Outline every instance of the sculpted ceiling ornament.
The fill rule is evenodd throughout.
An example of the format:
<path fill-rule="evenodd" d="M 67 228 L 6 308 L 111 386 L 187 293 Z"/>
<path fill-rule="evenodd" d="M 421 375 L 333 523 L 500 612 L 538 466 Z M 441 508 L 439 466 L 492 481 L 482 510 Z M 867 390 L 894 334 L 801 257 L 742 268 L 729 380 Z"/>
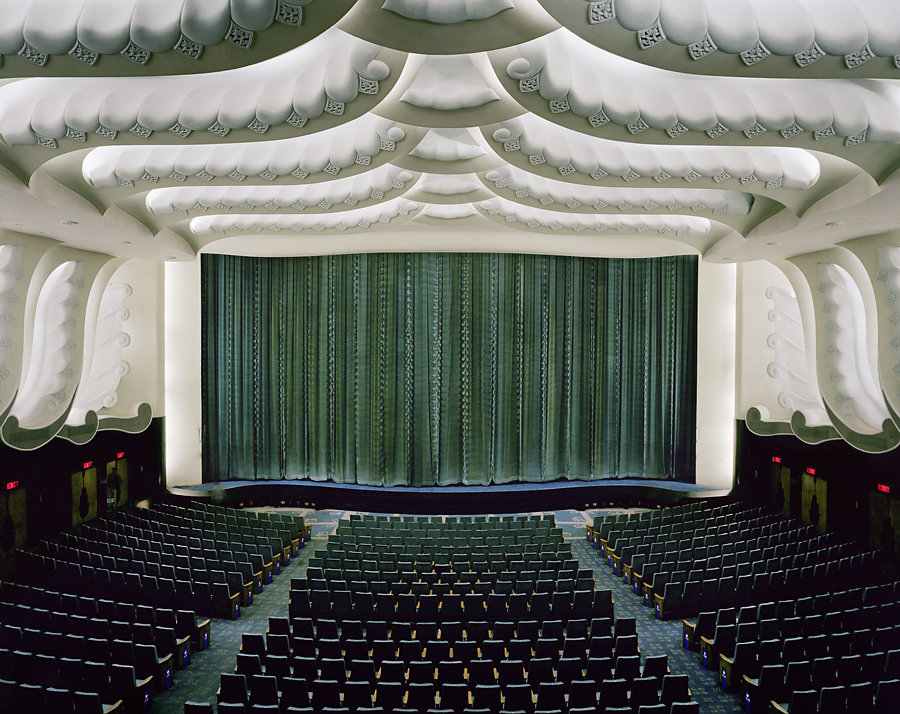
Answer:
<path fill-rule="evenodd" d="M 0 54 L 17 55 L 42 67 L 50 56 L 67 54 L 73 59 L 87 65 L 94 65 L 102 55 L 120 54 L 138 65 L 145 65 L 154 53 L 175 51 L 190 59 L 199 59 L 205 46 L 225 41 L 241 48 L 248 48 L 253 42 L 255 33 L 265 30 L 275 23 L 298 27 L 302 22 L 304 6 L 313 0 L 141 0 L 74 0 L 63 2 L 51 0 L 1 0 L 0 5 Z"/>
<path fill-rule="evenodd" d="M 52 79 L 39 78 L 20 81 L 0 87 L 0 135 L 8 145 L 35 143 L 56 148 L 56 141 L 65 137 L 83 142 L 91 132 L 112 140 L 122 131 L 141 139 L 150 139 L 155 132 L 165 132 L 178 138 L 188 138 L 193 131 L 208 131 L 210 139 L 227 136 L 231 130 L 245 128 L 263 136 L 271 126 L 286 123 L 300 129 L 323 114 L 342 116 L 347 106 L 360 95 L 378 95 L 380 81 L 388 77 L 391 68 L 376 56 L 381 49 L 334 28 L 300 48 L 252 67 L 217 73 L 176 77 Z"/>
<path fill-rule="evenodd" d="M 596 48 L 563 29 L 515 48 L 519 56 L 507 62 L 506 72 L 523 95 L 533 93 L 547 102 L 547 119 L 569 112 L 585 119 L 584 132 L 611 123 L 624 126 L 633 136 L 654 128 L 674 139 L 688 132 L 703 132 L 706 138 L 730 143 L 729 131 L 743 134 L 739 141 L 766 136 L 765 141 L 780 143 L 806 132 L 818 141 L 833 136 L 842 137 L 847 148 L 868 141 L 896 143 L 900 138 L 900 132 L 893 120 L 900 108 L 900 88 L 882 83 L 835 80 L 785 80 L 779 83 L 753 78 L 705 78 L 701 83 L 689 75 L 643 66 Z"/>
<path fill-rule="evenodd" d="M 454 24 L 470 20 L 480 20 L 492 17 L 503 11 L 514 7 L 514 0 L 384 0 L 383 8 L 409 19 L 426 21 L 441 24 Z"/>
<path fill-rule="evenodd" d="M 793 57 L 799 67 L 806 67 L 827 55 L 841 57 L 849 70 L 877 57 L 895 58 L 900 52 L 900 20 L 890 2 L 851 2 L 840 0 L 742 0 L 724 3 L 713 0 L 699 0 L 688 4 L 692 12 L 683 12 L 684 6 L 657 0 L 586 0 L 586 22 L 593 25 L 613 21 L 626 30 L 636 33 L 638 44 L 643 51 L 664 41 L 687 48 L 692 59 L 699 60 L 717 51 L 739 56 L 746 65 L 755 64 L 774 54 Z"/>
<path fill-rule="evenodd" d="M 84 284 L 93 260 L 193 260 L 201 250 L 280 255 L 335 252 L 363 235 L 366 250 L 516 250 L 626 256 L 698 254 L 708 263 L 815 261 L 813 301 L 795 285 L 793 303 L 775 294 L 777 306 L 771 414 L 791 412 L 789 430 L 811 440 L 841 437 L 858 446 L 879 433 L 900 401 L 900 313 L 894 311 L 900 181 L 900 13 L 886 0 L 364 0 L 0 0 L 0 231 L 0 438 L 33 439 L 38 430 L 87 430 L 136 379 L 118 381 L 126 363 L 121 314 L 125 294 L 116 287 L 105 304 Z M 851 276 L 821 251 L 857 248 L 876 238 L 883 250 Z M 798 348 L 803 319 L 814 326 L 818 343 Z M 867 340 L 863 327 L 876 323 L 891 333 Z M 816 375 L 801 365 L 805 348 L 815 352 Z M 882 273 L 872 300 L 864 271 Z"/>

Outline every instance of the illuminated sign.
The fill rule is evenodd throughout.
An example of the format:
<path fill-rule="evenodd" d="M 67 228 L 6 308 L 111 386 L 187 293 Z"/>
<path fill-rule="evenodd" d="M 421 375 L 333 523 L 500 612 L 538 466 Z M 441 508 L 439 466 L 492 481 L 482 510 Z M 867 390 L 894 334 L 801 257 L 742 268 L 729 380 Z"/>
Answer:
<path fill-rule="evenodd" d="M 883 493 L 888 494 L 890 493 L 891 489 L 892 488 L 888 485 L 879 483 L 878 485 L 877 483 L 877 490 Z"/>
<path fill-rule="evenodd" d="M 782 461 L 781 457 L 777 456 L 773 456 L 771 460 L 775 463 L 781 463 Z"/>
<path fill-rule="evenodd" d="M 810 474 L 811 475 L 815 475 L 816 473 L 816 469 L 810 467 L 806 469 L 806 473 Z"/>
<path fill-rule="evenodd" d="M 83 469 L 86 470 L 92 467 L 93 463 L 92 461 L 88 461 L 83 463 Z"/>
<path fill-rule="evenodd" d="M 11 481 L 6 483 L 6 490 L 9 491 L 13 490 L 19 486 L 20 482 L 18 480 L 14 481 Z"/>
<path fill-rule="evenodd" d="M 117 459 L 121 459 L 125 457 L 125 452 L 118 452 L 116 456 Z"/>

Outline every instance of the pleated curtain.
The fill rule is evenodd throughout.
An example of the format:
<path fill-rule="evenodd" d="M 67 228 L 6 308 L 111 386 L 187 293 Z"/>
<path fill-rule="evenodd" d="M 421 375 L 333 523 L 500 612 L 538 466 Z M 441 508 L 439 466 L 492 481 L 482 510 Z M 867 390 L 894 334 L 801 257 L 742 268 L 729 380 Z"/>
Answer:
<path fill-rule="evenodd" d="M 681 256 L 652 259 L 604 259 L 512 254 L 396 253 L 294 258 L 257 258 L 215 255 L 202 256 L 203 463 L 205 480 L 302 478 L 374 485 L 480 484 L 627 477 L 693 479 L 696 411 L 696 257 Z"/>

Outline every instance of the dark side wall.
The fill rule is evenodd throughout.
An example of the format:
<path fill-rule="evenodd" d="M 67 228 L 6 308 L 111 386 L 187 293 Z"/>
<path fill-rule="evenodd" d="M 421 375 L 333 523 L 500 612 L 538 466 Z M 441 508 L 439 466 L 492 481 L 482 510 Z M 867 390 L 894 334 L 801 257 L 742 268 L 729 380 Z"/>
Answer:
<path fill-rule="evenodd" d="M 832 531 L 855 540 L 865 547 L 877 548 L 890 557 L 900 553 L 900 448 L 881 454 L 869 454 L 858 451 L 842 440 L 830 441 L 815 445 L 806 444 L 793 436 L 758 436 L 750 432 L 742 420 L 738 420 L 737 429 L 735 491 L 741 497 L 756 501 L 818 527 L 820 531 Z"/>
<path fill-rule="evenodd" d="M 120 504 L 160 495 L 165 487 L 163 418 L 155 418 L 144 432 L 137 434 L 101 430 L 88 444 L 76 445 L 59 437 L 35 451 L 22 451 L 0 444 L 0 557 L 5 557 L 15 547 L 23 547 L 73 526 L 73 514 L 78 514 L 83 481 L 85 488 L 85 511 L 90 519 L 107 507 L 98 496 L 98 486 L 101 494 L 108 467 L 115 463 L 117 473 L 121 473 Z"/>

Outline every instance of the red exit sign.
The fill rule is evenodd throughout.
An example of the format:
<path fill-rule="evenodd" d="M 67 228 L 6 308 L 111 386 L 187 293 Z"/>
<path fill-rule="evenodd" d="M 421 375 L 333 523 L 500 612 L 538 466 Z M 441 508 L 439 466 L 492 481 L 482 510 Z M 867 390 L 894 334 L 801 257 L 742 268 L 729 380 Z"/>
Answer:
<path fill-rule="evenodd" d="M 88 461 L 83 463 L 83 469 L 86 470 L 92 467 L 93 463 L 92 461 Z"/>
<path fill-rule="evenodd" d="M 125 457 L 125 452 L 118 452 L 116 456 L 117 459 L 121 459 Z"/>
<path fill-rule="evenodd" d="M 772 462 L 777 463 L 781 463 L 782 461 L 781 457 L 777 456 L 773 456 L 772 458 Z"/>
<path fill-rule="evenodd" d="M 13 490 L 19 486 L 20 482 L 21 481 L 18 480 L 14 481 L 6 482 L 6 490 L 9 491 Z"/>
<path fill-rule="evenodd" d="M 888 485 L 879 483 L 878 485 L 877 483 L 877 490 L 883 493 L 889 494 L 891 491 L 891 487 Z"/>
<path fill-rule="evenodd" d="M 816 473 L 816 469 L 811 467 L 806 469 L 806 473 L 810 474 L 811 475 L 815 475 Z"/>

